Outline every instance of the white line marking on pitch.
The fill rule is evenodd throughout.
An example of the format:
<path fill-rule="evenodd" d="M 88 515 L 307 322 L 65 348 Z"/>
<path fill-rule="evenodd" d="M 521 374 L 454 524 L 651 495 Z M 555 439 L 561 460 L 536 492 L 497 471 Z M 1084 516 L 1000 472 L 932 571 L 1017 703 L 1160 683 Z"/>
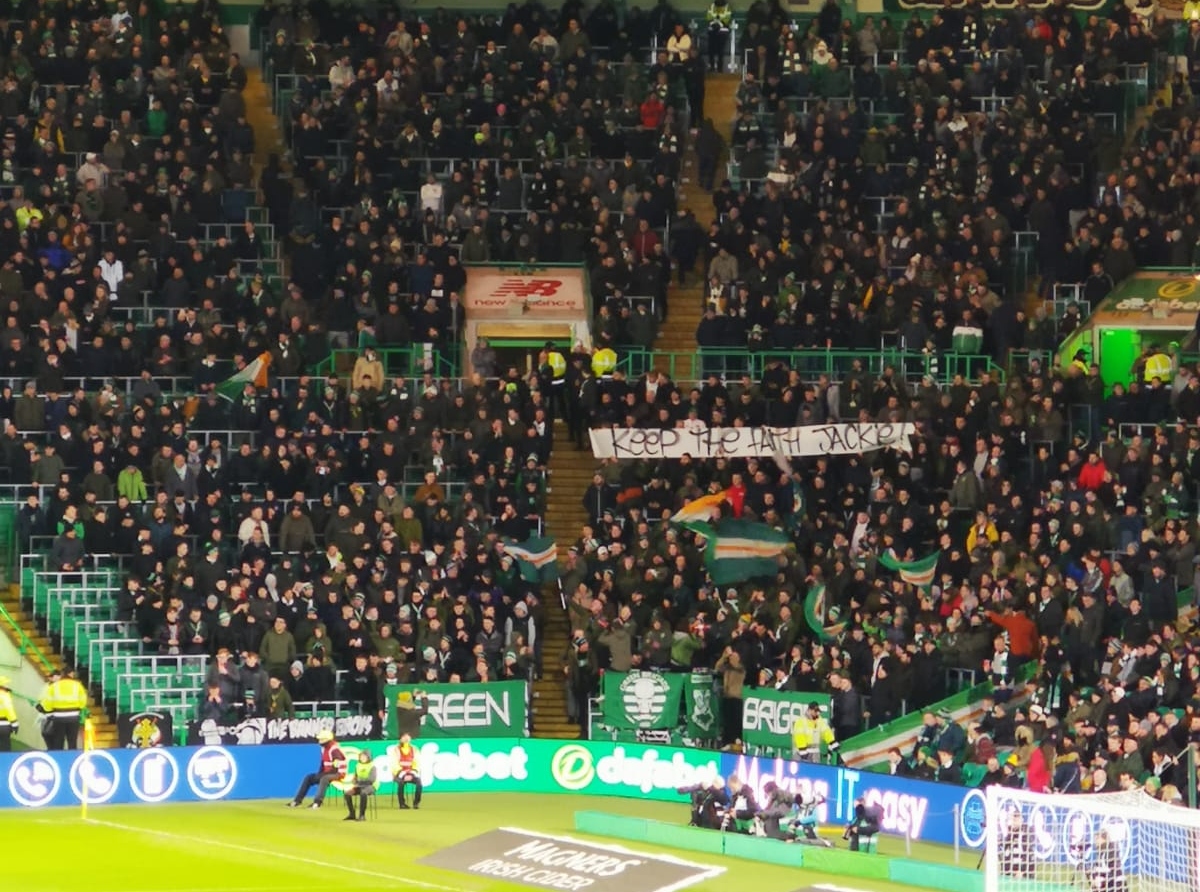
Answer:
<path fill-rule="evenodd" d="M 404 885 L 447 892 L 461 892 L 461 887 L 453 887 L 421 881 L 408 877 L 376 871 L 279 852 L 215 840 L 208 838 L 175 833 L 96 819 L 88 818 L 87 822 L 101 826 L 174 840 L 205 845 L 258 856 L 264 856 L 357 875 L 400 883 Z"/>

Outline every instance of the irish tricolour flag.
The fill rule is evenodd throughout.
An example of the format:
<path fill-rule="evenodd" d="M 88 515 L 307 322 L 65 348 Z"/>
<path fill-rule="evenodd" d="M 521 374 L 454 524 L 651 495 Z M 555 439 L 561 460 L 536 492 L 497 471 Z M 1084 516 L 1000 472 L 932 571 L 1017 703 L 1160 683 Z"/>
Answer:
<path fill-rule="evenodd" d="M 707 523 L 714 519 L 719 512 L 719 506 L 726 500 L 727 494 L 726 490 L 703 496 L 688 503 L 670 518 L 670 522 L 678 524 L 701 522 L 699 523 Z"/>
<path fill-rule="evenodd" d="M 532 537 L 521 543 L 505 543 L 504 551 L 516 559 L 521 577 L 529 582 L 536 583 L 552 582 L 558 578 L 557 551 L 556 543 L 552 539 L 541 537 Z"/>
<path fill-rule="evenodd" d="M 268 383 L 268 375 L 271 358 L 270 353 L 264 352 L 238 372 L 216 385 L 216 392 L 226 399 L 233 401 L 241 394 L 247 384 L 252 384 L 257 389 L 265 388 Z"/>

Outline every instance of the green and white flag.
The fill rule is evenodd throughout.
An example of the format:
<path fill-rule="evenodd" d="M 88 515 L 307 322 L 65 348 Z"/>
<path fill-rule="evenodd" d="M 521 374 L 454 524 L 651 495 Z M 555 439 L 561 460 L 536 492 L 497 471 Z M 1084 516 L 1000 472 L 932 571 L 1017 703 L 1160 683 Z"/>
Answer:
<path fill-rule="evenodd" d="M 721 586 L 740 583 L 755 577 L 774 577 L 779 568 L 777 559 L 791 543 L 788 535 L 766 524 L 742 520 L 723 520 L 715 526 L 699 522 L 681 524 L 706 539 L 704 566 L 715 584 Z"/>
<path fill-rule="evenodd" d="M 889 550 L 880 555 L 878 563 L 887 569 L 896 572 L 903 581 L 918 587 L 928 587 L 932 585 L 940 556 L 940 551 L 936 551 L 924 558 L 915 561 L 907 562 L 900 561 L 895 555 L 893 551 Z"/>
<path fill-rule="evenodd" d="M 603 677 L 602 723 L 611 728 L 651 730 L 675 728 L 679 723 L 679 715 L 685 676 L 678 674 L 662 674 L 653 672 L 633 671 L 626 673 L 607 671 Z"/>
<path fill-rule="evenodd" d="M 719 737 L 720 727 L 718 716 L 718 702 L 716 694 L 716 679 L 713 674 L 705 672 L 694 672 L 686 676 L 684 688 L 685 719 L 686 725 L 685 736 L 692 740 L 713 740 Z"/>
<path fill-rule="evenodd" d="M 521 577 L 526 581 L 534 583 L 544 583 L 553 582 L 559 578 L 556 543 L 551 539 L 543 537 L 532 537 L 519 544 L 506 542 L 503 549 L 516 560 Z"/>

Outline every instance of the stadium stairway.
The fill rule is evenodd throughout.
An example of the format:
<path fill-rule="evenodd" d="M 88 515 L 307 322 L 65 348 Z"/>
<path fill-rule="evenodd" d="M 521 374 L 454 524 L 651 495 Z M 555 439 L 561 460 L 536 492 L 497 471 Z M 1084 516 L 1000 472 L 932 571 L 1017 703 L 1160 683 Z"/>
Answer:
<path fill-rule="evenodd" d="M 61 667 L 65 662 L 60 652 L 21 604 L 19 584 L 12 583 L 0 588 L 0 603 L 15 622 L 17 626 L 41 653 L 52 667 Z M 113 719 L 101 704 L 94 690 L 89 688 L 89 711 L 96 728 L 96 744 L 98 748 L 114 748 L 118 746 L 117 728 Z M 20 643 L 6 623 L 0 623 L 4 633 L 14 639 L 14 643 L 19 649 Z M 29 697 L 41 697 L 41 691 L 17 691 L 18 694 Z M 43 678 L 48 678 L 48 673 L 38 660 L 33 661 Z"/>
<path fill-rule="evenodd" d="M 689 388 L 697 376 L 694 360 L 696 348 L 695 332 L 703 313 L 705 278 L 700 260 L 695 271 L 686 275 L 686 284 L 681 288 L 674 279 L 668 297 L 669 311 L 667 321 L 662 325 L 653 362 L 656 368 L 682 386 Z M 728 143 L 732 135 L 732 123 L 736 117 L 735 95 L 741 79 L 737 74 L 710 74 L 706 79 L 704 117 L 712 119 Z M 715 216 L 711 195 L 699 186 L 695 153 L 689 149 L 685 156 L 678 196 L 679 207 L 692 209 L 701 227 L 706 230 Z M 725 177 L 723 166 L 718 168 L 716 179 L 717 184 Z"/>
<path fill-rule="evenodd" d="M 261 172 L 271 154 L 283 155 L 286 150 L 279 122 L 274 114 L 271 93 L 263 79 L 261 68 L 247 68 L 247 84 L 243 93 L 246 106 L 246 119 L 253 129 L 255 137 L 254 165 L 256 172 Z"/>
<path fill-rule="evenodd" d="M 557 543 L 559 559 L 564 559 L 570 544 L 579 539 L 580 529 L 588 519 L 581 502 L 596 466 L 589 450 L 578 450 L 571 439 L 565 422 L 558 420 L 554 426 L 554 449 L 551 460 L 545 534 Z M 534 736 L 553 738 L 578 738 L 580 729 L 568 720 L 561 662 L 569 643 L 569 623 L 559 601 L 560 595 L 557 587 L 546 587 L 542 655 L 540 678 L 534 682 L 533 722 Z"/>

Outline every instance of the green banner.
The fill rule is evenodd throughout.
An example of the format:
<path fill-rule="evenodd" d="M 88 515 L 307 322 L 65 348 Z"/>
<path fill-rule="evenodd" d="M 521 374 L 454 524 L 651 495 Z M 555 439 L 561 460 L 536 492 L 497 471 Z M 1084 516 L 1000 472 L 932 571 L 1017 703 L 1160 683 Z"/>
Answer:
<path fill-rule="evenodd" d="M 686 676 L 684 687 L 685 719 L 686 727 L 685 736 L 691 740 L 700 741 L 714 740 L 718 738 L 720 730 L 720 724 L 718 716 L 718 698 L 716 692 L 716 680 L 713 674 L 705 672 L 694 672 Z"/>
<path fill-rule="evenodd" d="M 684 675 L 637 671 L 626 673 L 607 671 L 603 677 L 602 700 L 602 724 L 611 728 L 653 730 L 677 727 L 684 682 Z"/>
<path fill-rule="evenodd" d="M 743 720 L 743 740 L 747 745 L 773 748 L 790 752 L 792 748 L 792 730 L 796 720 L 805 716 L 808 706 L 815 701 L 820 707 L 822 716 L 828 721 L 830 717 L 830 697 L 824 694 L 805 692 L 781 692 L 766 687 L 747 691 L 744 697 Z"/>
<path fill-rule="evenodd" d="M 417 768 L 426 792 L 505 792 L 594 794 L 679 802 L 687 800 L 676 788 L 705 783 L 721 776 L 721 754 L 713 751 L 598 741 L 569 741 L 527 738 L 458 740 L 418 740 Z M 395 742 L 372 741 L 342 746 L 351 760 L 364 748 L 372 754 L 380 781 L 379 794 L 394 795 Z"/>
<path fill-rule="evenodd" d="M 419 737 L 425 739 L 476 737 L 514 737 L 527 735 L 526 707 L 527 683 L 520 681 L 416 685 L 389 685 L 384 689 L 387 708 L 385 732 L 389 738 L 399 738 L 398 714 L 402 709 L 419 707 L 425 698 L 428 702 L 428 711 L 421 721 Z"/>

